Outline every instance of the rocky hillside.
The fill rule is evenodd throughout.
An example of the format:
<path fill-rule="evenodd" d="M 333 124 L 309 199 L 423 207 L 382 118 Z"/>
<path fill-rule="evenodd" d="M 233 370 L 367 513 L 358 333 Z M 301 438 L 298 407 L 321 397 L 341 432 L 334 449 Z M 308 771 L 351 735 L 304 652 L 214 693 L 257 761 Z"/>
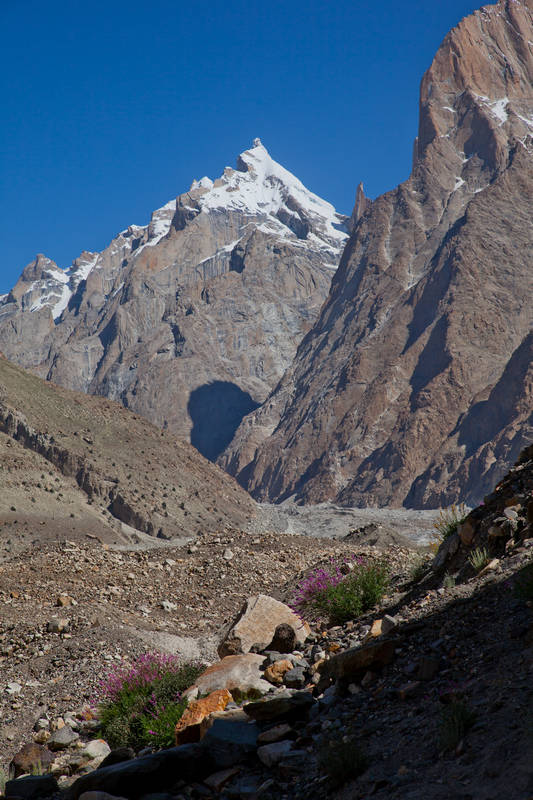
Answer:
<path fill-rule="evenodd" d="M 90 538 L 105 543 L 136 543 L 156 537 L 166 540 L 194 536 L 200 531 L 222 530 L 226 525 L 242 527 L 255 515 L 255 504 L 234 480 L 206 460 L 189 444 L 179 441 L 169 432 L 161 431 L 141 417 L 106 399 L 91 397 L 55 386 L 0 358 L 0 523 L 3 533 L 0 548 L 12 553 L 34 541 L 43 544 L 46 540 Z"/>
<path fill-rule="evenodd" d="M 313 323 L 328 292 L 347 234 L 347 219 L 336 213 L 332 206 L 306 189 L 301 182 L 271 158 L 258 139 L 251 149 L 239 155 L 236 169 L 227 167 L 220 179 L 194 181 L 189 190 L 153 213 L 150 224 L 124 229 L 101 253 L 84 252 L 66 272 L 42 254 L 26 267 L 14 289 L 0 300 L 0 348 L 9 359 L 62 386 L 116 400 L 150 420 L 192 442 L 207 458 L 214 459 L 229 441 L 242 417 L 263 401 L 282 376 L 301 339 Z"/>
<path fill-rule="evenodd" d="M 220 462 L 258 499 L 278 501 L 295 494 L 298 500 L 311 503 L 331 499 L 345 505 L 387 505 L 426 508 L 444 506 L 460 497 L 472 505 L 482 498 L 532 437 L 531 416 L 532 308 L 528 298 L 533 288 L 533 10 L 531 0 L 501 0 L 468 16 L 446 36 L 421 84 L 419 132 L 411 177 L 397 188 L 369 203 L 359 191 L 355 226 L 318 321 L 300 345 L 294 363 L 264 405 L 245 419 Z"/>
<path fill-rule="evenodd" d="M 533 448 L 529 448 L 506 478 L 456 531 L 449 530 L 435 559 L 397 546 L 363 546 L 353 534 L 342 541 L 273 535 L 252 536 L 233 530 L 200 536 L 194 546 L 138 552 L 116 552 L 92 542 L 64 542 L 45 547 L 28 546 L 23 559 L 6 557 L 0 569 L 0 664 L 2 668 L 0 759 L 10 777 L 6 797 L 78 799 L 93 791 L 133 800 L 161 794 L 181 800 L 265 798 L 337 800 L 489 799 L 502 796 L 524 800 L 533 792 L 531 749 L 531 674 L 533 666 L 533 526 L 530 509 L 533 480 Z M 212 662 L 185 692 L 190 704 L 172 732 L 176 747 L 133 749 L 100 739 L 101 710 L 95 702 L 99 678 L 155 649 Z M 340 564 L 347 583 L 362 565 L 388 563 L 390 585 L 374 607 L 343 622 L 309 617 L 310 627 L 281 602 L 294 597 L 303 577 L 332 570 L 332 562 Z"/>

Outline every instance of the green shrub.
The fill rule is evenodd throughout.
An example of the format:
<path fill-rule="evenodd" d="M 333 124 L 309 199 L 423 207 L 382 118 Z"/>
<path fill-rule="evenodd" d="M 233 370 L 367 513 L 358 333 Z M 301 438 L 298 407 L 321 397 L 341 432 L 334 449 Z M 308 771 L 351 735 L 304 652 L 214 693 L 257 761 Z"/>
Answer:
<path fill-rule="evenodd" d="M 337 789 L 349 780 L 357 777 L 363 773 L 368 766 L 368 759 L 353 737 L 339 741 L 331 741 L 320 750 L 318 756 L 319 767 L 328 777 L 332 788 Z"/>
<path fill-rule="evenodd" d="M 100 685 L 99 715 L 102 735 L 111 747 L 130 746 L 137 750 L 145 746 L 164 747 L 173 745 L 175 726 L 187 706 L 187 700 L 181 696 L 182 692 L 192 684 L 205 667 L 200 664 L 180 664 L 176 657 L 156 653 L 146 654 L 135 660 L 131 666 L 120 666 L 109 673 Z"/>
<path fill-rule="evenodd" d="M 474 724 L 476 717 L 475 713 L 470 710 L 463 701 L 455 700 L 448 705 L 442 711 L 439 735 L 441 748 L 444 750 L 454 750 Z"/>
<path fill-rule="evenodd" d="M 319 569 L 310 574 L 299 588 L 299 593 L 293 602 L 293 608 L 298 612 L 314 613 L 328 618 L 334 624 L 339 624 L 356 618 L 366 611 L 374 607 L 382 598 L 389 583 L 389 568 L 385 562 L 364 562 L 362 558 L 357 558 L 353 565 L 353 570 L 345 577 L 337 567 L 333 570 Z"/>

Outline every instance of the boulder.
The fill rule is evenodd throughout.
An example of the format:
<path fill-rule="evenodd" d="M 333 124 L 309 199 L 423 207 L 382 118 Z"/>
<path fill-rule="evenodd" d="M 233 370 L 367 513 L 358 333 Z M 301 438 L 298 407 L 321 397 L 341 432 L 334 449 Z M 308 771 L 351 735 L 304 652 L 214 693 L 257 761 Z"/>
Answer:
<path fill-rule="evenodd" d="M 256 751 L 259 728 L 254 722 L 237 719 L 226 719 L 219 717 L 213 723 L 202 740 L 202 744 L 209 752 L 215 763 L 215 766 L 221 769 L 232 767 L 240 762 L 250 754 Z"/>
<path fill-rule="evenodd" d="M 250 717 L 258 721 L 265 721 L 288 717 L 295 717 L 306 713 L 315 702 L 312 694 L 307 691 L 286 690 L 277 694 L 270 698 L 264 698 L 258 701 L 246 704 L 243 708 L 244 712 Z"/>
<path fill-rule="evenodd" d="M 457 551 L 461 541 L 458 534 L 454 533 L 446 538 L 440 547 L 432 563 L 432 569 L 436 571 L 442 568 L 449 557 L 450 559 Z"/>
<path fill-rule="evenodd" d="M 13 758 L 9 766 L 9 773 L 11 777 L 16 778 L 22 775 L 30 773 L 40 773 L 48 771 L 48 768 L 54 759 L 53 754 L 45 747 L 39 744 L 33 742 L 25 745 L 19 750 Z"/>
<path fill-rule="evenodd" d="M 389 639 L 380 639 L 362 646 L 349 649 L 333 656 L 323 664 L 322 674 L 333 679 L 350 680 L 359 673 L 365 673 L 369 670 L 379 669 L 392 661 L 395 650 L 395 643 Z"/>
<path fill-rule="evenodd" d="M 47 798 L 56 795 L 58 791 L 58 785 L 56 779 L 50 775 L 29 775 L 13 780 L 7 781 L 5 788 L 5 798 L 21 798 L 21 800 L 37 800 L 37 798 Z"/>
<path fill-rule="evenodd" d="M 262 732 L 258 737 L 258 744 L 263 745 L 270 744 L 279 741 L 294 733 L 292 727 L 286 723 L 281 723 Z"/>
<path fill-rule="evenodd" d="M 175 729 L 175 744 L 178 745 L 199 741 L 201 737 L 201 722 L 212 713 L 218 711 L 223 711 L 229 702 L 233 700 L 231 693 L 226 689 L 220 689 L 212 692 L 206 697 L 191 702 L 180 719 L 177 723 Z"/>
<path fill-rule="evenodd" d="M 130 747 L 120 747 L 112 750 L 101 763 L 99 768 L 103 768 L 128 761 L 135 758 L 135 751 Z"/>
<path fill-rule="evenodd" d="M 238 693 L 245 694 L 251 691 L 256 691 L 263 695 L 271 689 L 271 685 L 263 679 L 261 667 L 264 661 L 264 657 L 257 654 L 248 653 L 239 655 L 228 656 L 209 667 L 197 678 L 194 685 L 187 690 L 189 697 L 195 692 L 201 694 L 208 694 L 217 690 L 227 689 L 231 694 Z"/>
<path fill-rule="evenodd" d="M 249 652 L 253 645 L 258 642 L 273 642 L 276 631 L 280 625 L 287 624 L 294 630 L 296 644 L 303 644 L 310 631 L 309 626 L 298 617 L 289 607 L 269 596 L 260 594 L 247 599 L 240 612 L 227 629 L 218 648 L 218 653 L 221 658 L 226 656 Z"/>
<path fill-rule="evenodd" d="M 284 740 L 275 743 L 267 744 L 258 748 L 257 753 L 258 758 L 265 766 L 270 767 L 274 766 L 285 756 L 289 753 L 292 748 L 293 742 L 288 740 Z"/>
<path fill-rule="evenodd" d="M 100 791 L 130 800 L 137 800 L 145 795 L 168 790 L 181 779 L 187 782 L 200 781 L 206 776 L 214 772 L 217 766 L 202 744 L 189 744 L 149 754 L 145 756 L 95 770 L 77 779 L 68 790 L 64 800 L 77 800 L 84 792 Z"/>
<path fill-rule="evenodd" d="M 475 525 L 472 519 L 467 519 L 458 526 L 457 532 L 462 544 L 468 547 L 472 544 L 475 534 Z"/>

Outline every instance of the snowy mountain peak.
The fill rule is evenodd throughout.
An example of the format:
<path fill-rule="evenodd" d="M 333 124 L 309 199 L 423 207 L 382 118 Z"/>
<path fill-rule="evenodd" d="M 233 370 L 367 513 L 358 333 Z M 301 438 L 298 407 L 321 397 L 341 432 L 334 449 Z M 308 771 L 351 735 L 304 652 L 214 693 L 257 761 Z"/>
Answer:
<path fill-rule="evenodd" d="M 307 189 L 301 181 L 271 157 L 259 138 L 254 138 L 253 147 L 238 155 L 236 168 L 226 167 L 222 175 L 214 181 L 207 177 L 192 183 L 189 193 L 200 212 L 221 211 L 238 211 L 248 216 L 261 218 L 266 232 L 306 239 L 310 232 L 322 237 L 331 245 L 340 247 L 347 238 L 346 218 L 335 211 L 332 205 Z"/>

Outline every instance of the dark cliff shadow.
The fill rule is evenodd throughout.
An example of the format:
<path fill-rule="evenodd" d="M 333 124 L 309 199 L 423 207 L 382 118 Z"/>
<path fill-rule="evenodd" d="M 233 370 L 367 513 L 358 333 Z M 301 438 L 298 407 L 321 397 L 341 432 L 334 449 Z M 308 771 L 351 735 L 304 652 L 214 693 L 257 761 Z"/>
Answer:
<path fill-rule="evenodd" d="M 243 417 L 257 408 L 260 404 L 254 401 L 250 394 L 244 391 L 235 384 L 225 381 L 215 381 L 198 387 L 191 393 L 188 404 L 188 412 L 193 424 L 191 435 L 191 443 L 202 455 L 212 461 L 216 459 L 230 442 Z"/>

